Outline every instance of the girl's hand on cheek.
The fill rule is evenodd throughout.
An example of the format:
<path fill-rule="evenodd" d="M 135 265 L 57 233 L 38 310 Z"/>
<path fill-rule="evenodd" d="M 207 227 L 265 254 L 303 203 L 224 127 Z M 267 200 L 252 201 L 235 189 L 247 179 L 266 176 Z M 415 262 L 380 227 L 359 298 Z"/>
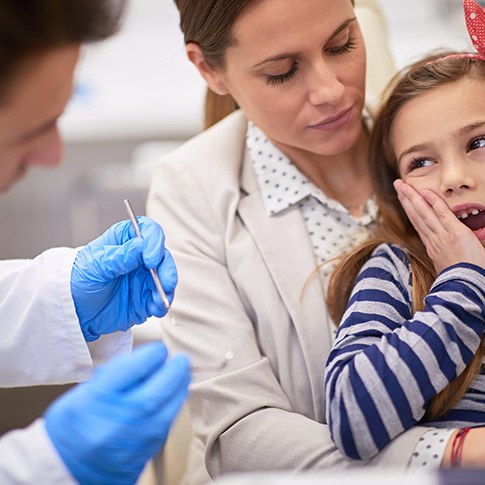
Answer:
<path fill-rule="evenodd" d="M 426 248 L 428 254 L 431 259 L 438 274 L 443 270 L 448 267 L 461 262 L 467 262 L 485 268 L 485 250 L 481 242 L 470 229 L 461 222 L 438 195 L 432 191 L 427 189 L 419 193 L 412 187 L 401 180 L 396 180 L 394 185 L 403 208 Z"/>

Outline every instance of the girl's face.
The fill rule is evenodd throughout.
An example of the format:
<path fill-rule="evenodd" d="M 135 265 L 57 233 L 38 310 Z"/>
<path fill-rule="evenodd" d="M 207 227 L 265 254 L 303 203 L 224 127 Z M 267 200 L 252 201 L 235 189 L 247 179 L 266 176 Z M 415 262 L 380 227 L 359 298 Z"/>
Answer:
<path fill-rule="evenodd" d="M 426 188 L 432 190 L 443 198 L 449 207 L 462 222 L 475 231 L 485 227 L 485 82 L 468 78 L 437 88 L 406 103 L 397 114 L 393 126 L 391 137 L 401 178 L 419 191 Z"/>
<path fill-rule="evenodd" d="M 226 66 L 216 71 L 220 95 L 221 89 L 230 93 L 247 116 L 251 120 L 290 157 L 297 161 L 299 153 L 307 152 L 327 156 L 343 153 L 353 147 L 361 131 L 361 113 L 364 105 L 365 85 L 365 47 L 359 26 L 350 0 L 261 0 L 253 3 L 244 11 L 234 24 L 232 33 L 237 43 L 226 51 Z"/>

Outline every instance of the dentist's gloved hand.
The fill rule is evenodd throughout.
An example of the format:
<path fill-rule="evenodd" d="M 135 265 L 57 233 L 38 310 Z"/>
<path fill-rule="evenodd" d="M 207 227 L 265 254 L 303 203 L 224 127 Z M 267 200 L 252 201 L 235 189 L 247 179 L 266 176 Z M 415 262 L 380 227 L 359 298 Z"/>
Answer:
<path fill-rule="evenodd" d="M 181 355 L 168 360 L 165 346 L 160 342 L 153 342 L 136 348 L 133 353 L 119 356 L 97 370 L 91 380 L 75 387 L 59 398 L 46 410 L 44 423 L 48 436 L 71 474 L 82 484 L 135 484 L 147 461 L 152 458 L 164 444 L 171 424 L 178 413 L 186 397 L 190 376 L 188 359 Z"/>
<path fill-rule="evenodd" d="M 96 340 L 100 335 L 114 332 L 118 330 L 126 330 L 135 324 L 143 323 L 147 318 L 154 315 L 160 317 L 166 314 L 166 309 L 158 294 L 148 268 L 157 268 L 162 285 L 171 303 L 177 281 L 176 268 L 171 254 L 164 246 L 165 237 L 162 229 L 155 221 L 142 216 L 138 218 L 142 238 L 137 237 L 130 221 L 123 221 L 115 224 L 102 235 L 80 250 L 73 265 L 71 276 L 71 292 L 84 337 L 87 342 Z"/>

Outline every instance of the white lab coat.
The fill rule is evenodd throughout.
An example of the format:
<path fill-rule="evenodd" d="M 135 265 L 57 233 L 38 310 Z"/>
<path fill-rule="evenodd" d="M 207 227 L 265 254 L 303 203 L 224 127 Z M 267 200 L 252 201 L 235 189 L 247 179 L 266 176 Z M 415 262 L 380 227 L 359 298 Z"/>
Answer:
<path fill-rule="evenodd" d="M 84 340 L 75 311 L 70 289 L 70 273 L 77 250 L 69 248 L 58 248 L 49 250 L 32 260 L 20 260 L 0 261 L 0 387 L 14 387 L 45 384 L 62 384 L 82 381 L 89 378 L 94 366 L 106 360 L 112 355 L 132 349 L 132 332 L 120 332 L 102 337 L 97 341 L 87 345 Z M 46 433 L 42 418 L 26 428 L 8 433 L 0 439 L 0 483 L 75 483 L 57 454 Z"/>

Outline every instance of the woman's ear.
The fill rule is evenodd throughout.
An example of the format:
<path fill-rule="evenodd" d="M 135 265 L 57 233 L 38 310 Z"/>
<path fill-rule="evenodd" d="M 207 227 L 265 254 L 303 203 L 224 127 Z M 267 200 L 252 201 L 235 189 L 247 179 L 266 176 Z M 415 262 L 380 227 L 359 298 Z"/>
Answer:
<path fill-rule="evenodd" d="M 228 94 L 228 91 L 223 80 L 218 72 L 209 66 L 205 59 L 201 50 L 198 44 L 191 42 L 186 45 L 186 52 L 189 59 L 196 67 L 204 79 L 211 90 L 217 94 L 222 95 Z"/>

